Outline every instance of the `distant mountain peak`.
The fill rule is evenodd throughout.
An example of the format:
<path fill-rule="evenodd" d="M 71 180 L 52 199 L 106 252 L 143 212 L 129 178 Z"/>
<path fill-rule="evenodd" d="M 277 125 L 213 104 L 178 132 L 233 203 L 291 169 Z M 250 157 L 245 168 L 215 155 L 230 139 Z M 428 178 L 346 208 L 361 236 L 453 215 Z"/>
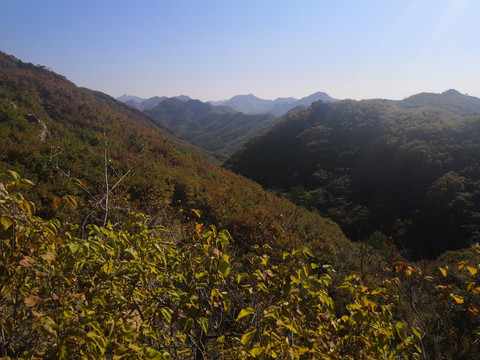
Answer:
<path fill-rule="evenodd" d="M 428 93 L 426 92 L 414 95 L 398 102 L 397 103 L 401 106 L 409 108 L 419 108 L 423 107 L 428 108 L 439 108 L 462 116 L 469 115 L 476 115 L 480 113 L 480 98 L 475 97 L 460 93 L 460 92 L 454 89 L 450 89 L 440 93 Z"/>
<path fill-rule="evenodd" d="M 140 103 L 146 100 L 147 99 L 143 98 L 137 96 L 124 94 L 124 95 L 121 96 L 117 98 L 116 99 L 122 102 L 130 101 L 132 100 L 138 103 Z"/>
<path fill-rule="evenodd" d="M 457 95 L 464 95 L 462 94 L 458 91 L 454 89 L 450 89 L 445 91 L 441 94 L 444 95 L 450 95 L 448 96 Z"/>
<path fill-rule="evenodd" d="M 228 100 L 215 102 L 210 102 L 213 104 L 227 106 L 235 110 L 248 114 L 263 114 L 270 113 L 277 116 L 281 116 L 293 109 L 302 106 L 309 106 L 312 102 L 320 100 L 328 102 L 337 101 L 324 92 L 319 91 L 301 99 L 297 99 L 292 97 L 278 98 L 274 100 L 268 100 L 262 99 L 252 94 L 234 96 Z"/>

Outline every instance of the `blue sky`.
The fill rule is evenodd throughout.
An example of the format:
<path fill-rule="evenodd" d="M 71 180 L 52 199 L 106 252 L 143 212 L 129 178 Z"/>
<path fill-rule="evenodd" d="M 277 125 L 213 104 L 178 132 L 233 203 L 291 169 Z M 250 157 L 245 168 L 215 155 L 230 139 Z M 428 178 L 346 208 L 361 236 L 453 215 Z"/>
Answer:
<path fill-rule="evenodd" d="M 205 101 L 225 99 L 237 94 L 252 94 L 269 99 L 290 96 L 299 98 L 322 90 L 335 98 L 363 99 L 376 97 L 398 99 L 420 92 L 440 92 L 453 88 L 480 98 L 480 23 L 477 19 L 480 12 L 480 0 L 362 0 L 315 1 L 311 0 L 217 0 L 156 0 L 81 0 L 0 0 L 0 49 L 24 61 L 44 65 L 65 76 L 78 85 L 101 91 L 116 97 L 126 93 L 146 98 L 157 95 L 173 96 L 183 94 Z"/>

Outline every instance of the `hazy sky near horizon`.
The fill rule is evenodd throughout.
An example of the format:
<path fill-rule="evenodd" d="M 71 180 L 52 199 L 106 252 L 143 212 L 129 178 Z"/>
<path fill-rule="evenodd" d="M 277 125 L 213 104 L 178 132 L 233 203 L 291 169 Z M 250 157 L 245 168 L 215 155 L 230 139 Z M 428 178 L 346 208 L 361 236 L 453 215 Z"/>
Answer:
<path fill-rule="evenodd" d="M 0 50 L 27 62 L 46 66 L 63 75 L 78 85 L 104 92 L 115 97 L 126 93 L 142 97 L 187 95 L 204 101 L 226 99 L 238 94 L 252 93 L 266 99 L 290 96 L 299 98 L 323 90 L 333 97 L 358 99 L 377 98 L 401 99 L 419 92 L 440 92 L 453 88 L 480 98 L 480 20 L 480 1 L 476 0 L 339 0 L 335 1 L 287 0 L 157 0 L 88 0 L 76 1 L 54 0 L 0 0 Z"/>

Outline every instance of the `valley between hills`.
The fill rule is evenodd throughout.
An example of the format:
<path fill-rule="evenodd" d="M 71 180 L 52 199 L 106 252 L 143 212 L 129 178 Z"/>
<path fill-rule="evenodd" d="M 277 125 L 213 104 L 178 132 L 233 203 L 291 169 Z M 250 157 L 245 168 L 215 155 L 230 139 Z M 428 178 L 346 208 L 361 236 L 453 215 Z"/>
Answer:
<path fill-rule="evenodd" d="M 143 99 L 130 96 L 115 99 L 103 93 L 79 87 L 43 66 L 25 63 L 11 55 L 0 54 L 0 359 L 479 359 L 480 344 L 480 99 L 450 89 L 440 94 L 421 93 L 399 101 L 376 99 L 359 101 L 334 99 L 322 92 L 303 99 L 263 100 L 248 94 L 220 102 L 204 103 L 186 96 Z"/>

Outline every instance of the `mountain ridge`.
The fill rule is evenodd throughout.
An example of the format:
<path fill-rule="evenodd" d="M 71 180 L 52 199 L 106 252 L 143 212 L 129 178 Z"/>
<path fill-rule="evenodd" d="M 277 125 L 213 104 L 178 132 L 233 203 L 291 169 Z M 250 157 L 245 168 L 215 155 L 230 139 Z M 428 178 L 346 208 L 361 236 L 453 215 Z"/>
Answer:
<path fill-rule="evenodd" d="M 262 99 L 252 94 L 242 95 L 236 95 L 227 100 L 211 101 L 205 102 L 215 106 L 226 106 L 236 111 L 242 112 L 249 115 L 256 114 L 265 114 L 270 113 L 279 117 L 291 110 L 302 105 L 309 106 L 312 102 L 320 100 L 329 102 L 338 100 L 329 96 L 327 93 L 318 91 L 300 99 L 292 97 L 280 97 L 273 100 Z M 154 107 L 167 98 L 166 96 L 156 96 L 146 99 L 130 95 L 121 95 L 117 100 L 127 103 L 131 106 L 135 107 L 140 110 L 146 110 Z M 182 95 L 176 97 L 184 101 L 190 100 L 192 98 Z"/>
<path fill-rule="evenodd" d="M 337 101 L 324 92 L 317 92 L 300 99 L 292 98 L 294 97 L 281 98 L 277 98 L 274 100 L 267 100 L 259 98 L 252 94 L 244 95 L 236 95 L 227 100 L 212 102 L 216 105 L 221 105 L 230 107 L 235 110 L 248 114 L 267 113 L 272 113 L 272 114 L 280 117 L 292 109 L 301 105 L 310 105 L 312 102 L 320 100 L 329 102 L 330 101 Z"/>

